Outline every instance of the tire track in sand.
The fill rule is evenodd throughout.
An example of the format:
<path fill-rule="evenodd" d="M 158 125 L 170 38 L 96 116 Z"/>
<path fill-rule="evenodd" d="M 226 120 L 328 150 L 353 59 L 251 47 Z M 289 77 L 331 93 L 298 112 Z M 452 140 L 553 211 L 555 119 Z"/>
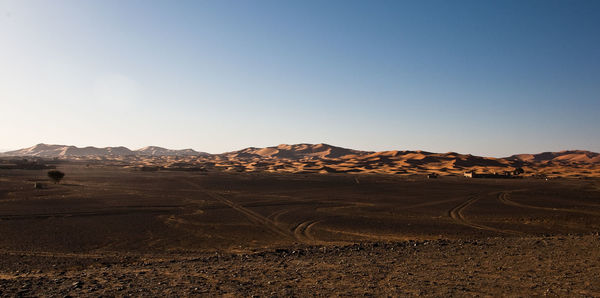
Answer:
<path fill-rule="evenodd" d="M 267 218 L 271 220 L 276 223 L 280 222 L 279 221 L 279 218 L 283 215 L 289 212 L 289 210 L 282 209 L 284 210 L 280 210 L 269 215 Z"/>
<path fill-rule="evenodd" d="M 318 240 L 314 237 L 310 231 L 314 226 L 323 220 L 309 220 L 307 221 L 301 222 L 295 226 L 290 230 L 298 241 L 308 244 L 318 242 Z M 280 221 L 280 217 L 284 215 L 289 213 L 290 211 L 294 211 L 299 208 L 295 208 L 290 210 L 282 210 L 275 212 L 267 217 L 272 220 L 276 225 L 281 226 L 285 226 L 285 224 Z"/>
<path fill-rule="evenodd" d="M 401 210 L 412 209 L 414 208 L 427 207 L 433 206 L 460 200 L 460 198 L 455 198 L 453 199 L 447 199 L 434 201 L 421 203 L 405 206 L 397 209 Z"/>
<path fill-rule="evenodd" d="M 245 215 L 249 220 L 253 222 L 263 226 L 274 233 L 287 238 L 295 238 L 295 236 L 288 231 L 279 227 L 276 223 L 269 219 L 241 205 L 229 200 L 222 196 L 213 192 L 208 191 L 204 189 L 199 185 L 191 181 L 185 181 L 189 184 L 193 186 L 213 199 L 214 199 Z"/>
<path fill-rule="evenodd" d="M 600 216 L 600 212 L 596 212 L 592 211 L 575 209 L 563 208 L 546 207 L 536 206 L 520 203 L 517 202 L 510 199 L 510 191 L 505 191 L 498 194 L 499 201 L 506 205 L 524 208 L 534 209 L 548 211 L 557 211 L 575 213 L 590 215 L 596 216 Z"/>
<path fill-rule="evenodd" d="M 315 225 L 321 222 L 322 221 L 310 220 L 309 221 L 305 221 L 298 224 L 293 230 L 293 231 L 295 238 L 302 242 L 307 243 L 313 242 L 313 243 L 317 241 L 310 231 Z"/>
<path fill-rule="evenodd" d="M 523 233 L 516 231 L 501 229 L 496 228 L 471 222 L 464 216 L 463 211 L 471 205 L 478 201 L 481 198 L 477 195 L 474 195 L 467 200 L 450 210 L 448 214 L 453 220 L 462 225 L 470 227 L 481 230 L 486 230 L 504 234 L 518 235 L 522 235 Z"/>

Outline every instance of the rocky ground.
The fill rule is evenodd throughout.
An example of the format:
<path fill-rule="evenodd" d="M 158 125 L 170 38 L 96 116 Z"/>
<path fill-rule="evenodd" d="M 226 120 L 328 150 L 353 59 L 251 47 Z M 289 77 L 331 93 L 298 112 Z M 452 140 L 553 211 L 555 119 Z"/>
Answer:
<path fill-rule="evenodd" d="M 207 296 L 220 295 L 243 296 L 310 296 L 314 295 L 437 296 L 525 296 L 540 295 L 573 296 L 600 296 L 600 237 L 597 235 L 489 238 L 473 240 L 455 240 L 413 241 L 389 243 L 376 242 L 338 246 L 299 246 L 237 254 L 209 253 L 198 255 L 176 254 L 157 256 L 114 254 L 60 254 L 6 251 L 0 252 L 0 296 L 159 296 Z"/>
<path fill-rule="evenodd" d="M 50 184 L 46 179 L 47 170 L 0 169 L 0 296 L 51 296 L 184 296 L 375 296 L 600 296 L 600 187 L 597 179 L 487 179 L 404 177 L 391 175 L 212 173 L 176 171 L 145 172 L 110 166 L 90 166 L 76 163 L 57 166 L 69 177 L 59 184 Z M 41 181 L 47 186 L 40 189 L 32 186 Z"/>

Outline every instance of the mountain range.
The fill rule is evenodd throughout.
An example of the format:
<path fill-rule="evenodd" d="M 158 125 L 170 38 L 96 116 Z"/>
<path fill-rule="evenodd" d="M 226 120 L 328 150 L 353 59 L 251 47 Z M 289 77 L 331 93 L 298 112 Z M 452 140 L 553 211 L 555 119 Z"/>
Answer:
<path fill-rule="evenodd" d="M 192 149 L 175 150 L 163 148 L 162 147 L 150 146 L 135 150 L 131 150 L 123 146 L 115 147 L 109 147 L 99 148 L 90 146 L 81 148 L 76 146 L 58 145 L 38 144 L 31 147 L 2 153 L 3 156 L 30 156 L 50 158 L 59 157 L 113 156 L 131 156 L 135 155 L 144 156 L 205 156 L 209 154 L 202 152 L 198 152 Z"/>
<path fill-rule="evenodd" d="M 583 164 L 600 164 L 600 153 L 582 150 L 569 150 L 557 152 L 546 152 L 535 154 L 518 154 L 503 158 L 481 157 L 468 154 L 461 154 L 453 152 L 443 153 L 435 153 L 423 151 L 382 151 L 378 152 L 349 149 L 325 144 L 283 144 L 276 146 L 260 148 L 251 147 L 236 151 L 218 154 L 212 154 L 196 151 L 192 149 L 175 150 L 154 146 L 149 146 L 135 150 L 131 150 L 123 146 L 98 148 L 89 146 L 80 148 L 75 146 L 38 144 L 32 147 L 1 153 L 2 156 L 30 156 L 50 158 L 58 157 L 63 158 L 74 157 L 109 156 L 194 156 L 231 158 L 242 159 L 290 159 L 294 160 L 307 159 L 350 159 L 365 160 L 384 159 L 403 160 L 410 164 L 420 164 L 430 162 L 451 161 L 455 165 L 469 165 L 474 164 L 492 166 L 512 165 L 538 163 Z"/>

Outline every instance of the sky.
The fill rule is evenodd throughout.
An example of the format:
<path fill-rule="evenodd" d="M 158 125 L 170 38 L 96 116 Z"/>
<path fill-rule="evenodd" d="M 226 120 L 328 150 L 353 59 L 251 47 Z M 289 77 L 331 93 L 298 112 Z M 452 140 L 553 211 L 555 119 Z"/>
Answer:
<path fill-rule="evenodd" d="M 86 146 L 126 146 L 132 149 L 153 145 L 176 149 L 188 148 L 213 153 L 288 143 L 324 143 L 361 150 L 423 150 L 435 152 L 456 152 L 499 157 L 515 154 L 578 149 L 600 152 L 600 1 L 459 1 L 225 1 L 136 1 L 132 0 L 64 1 L 0 0 L 0 151 L 27 147 L 40 143 Z"/>

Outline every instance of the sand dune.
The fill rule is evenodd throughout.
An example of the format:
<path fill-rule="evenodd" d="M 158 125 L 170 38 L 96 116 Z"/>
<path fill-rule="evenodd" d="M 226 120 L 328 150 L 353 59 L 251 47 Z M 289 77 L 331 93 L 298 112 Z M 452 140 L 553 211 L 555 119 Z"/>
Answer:
<path fill-rule="evenodd" d="M 173 150 L 155 146 L 146 146 L 148 147 L 141 148 L 134 151 L 137 154 L 141 155 L 162 156 L 185 156 L 204 155 L 208 155 L 207 153 L 199 152 L 192 149 Z"/>
<path fill-rule="evenodd" d="M 209 154 L 195 151 L 191 149 L 175 150 L 152 146 L 132 151 L 124 147 L 108 147 L 104 148 L 38 144 L 32 147 L 4 153 L 5 156 L 30 156 L 37 157 L 111 161 L 116 165 L 149 170 L 223 171 L 240 172 L 323 173 L 355 173 L 378 174 L 421 175 L 432 173 L 443 175 L 460 175 L 468 171 L 483 173 L 502 173 L 522 167 L 528 176 L 549 177 L 600 177 L 600 154 L 588 151 L 576 150 L 515 155 L 505 158 L 483 157 L 453 152 L 443 153 L 435 153 L 423 151 L 386 151 L 376 152 L 355 150 L 324 144 L 283 144 L 276 146 L 261 148 L 251 147 L 236 151 L 219 154 Z"/>
<path fill-rule="evenodd" d="M 514 155 L 505 159 L 509 160 L 513 160 L 527 162 L 549 162 L 572 163 L 600 163 L 600 154 L 593 152 L 581 150 L 564 150 L 566 151 L 554 152 L 545 152 L 537 154 L 524 154 Z"/>
<path fill-rule="evenodd" d="M 243 158 L 260 157 L 292 159 L 321 158 L 338 158 L 353 155 L 361 155 L 367 152 L 338 147 L 325 144 L 296 144 L 292 145 L 282 144 L 277 146 L 262 148 L 258 148 L 252 147 L 232 152 L 221 154 L 231 158 L 239 157 Z"/>

